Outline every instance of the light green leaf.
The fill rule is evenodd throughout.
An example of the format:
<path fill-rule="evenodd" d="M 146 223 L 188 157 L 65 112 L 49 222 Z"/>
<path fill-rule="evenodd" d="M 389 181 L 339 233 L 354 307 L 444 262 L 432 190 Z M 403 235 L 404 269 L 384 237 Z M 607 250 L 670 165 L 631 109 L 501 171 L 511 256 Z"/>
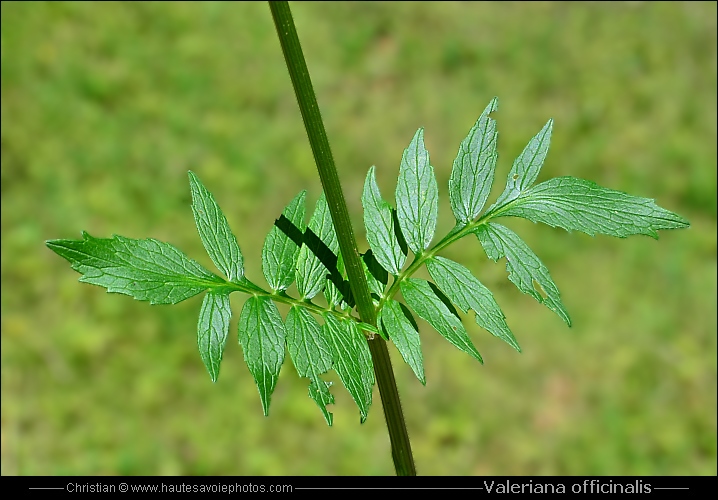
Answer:
<path fill-rule="evenodd" d="M 366 420 L 372 400 L 372 387 L 374 383 L 374 374 L 370 351 L 365 337 L 358 329 L 352 320 L 340 320 L 329 313 L 325 313 L 324 318 L 325 336 L 329 341 L 333 357 L 334 368 L 343 383 L 359 407 L 362 423 Z"/>
<path fill-rule="evenodd" d="M 546 156 L 549 148 L 553 123 L 551 118 L 538 134 L 531 139 L 519 157 L 516 158 L 509 173 L 506 186 L 504 191 L 490 208 L 489 212 L 505 204 L 514 199 L 531 187 L 537 178 Z"/>
<path fill-rule="evenodd" d="M 216 287 L 226 282 L 219 277 L 211 273 L 170 244 L 151 239 L 140 240 L 118 236 L 108 239 L 95 238 L 83 231 L 83 240 L 60 239 L 47 241 L 46 245 L 56 253 L 70 262 L 73 269 L 83 274 L 79 281 L 105 287 L 108 292 L 122 293 L 152 304 L 174 304 L 193 296 L 211 287 Z"/>
<path fill-rule="evenodd" d="M 570 326 L 571 320 L 564 306 L 560 300 L 560 294 L 547 269 L 535 254 L 517 234 L 500 224 L 490 222 L 476 228 L 475 232 L 488 257 L 495 261 L 502 257 L 506 257 L 507 261 L 506 269 L 509 273 L 509 278 L 522 292 L 530 295 L 556 313 Z"/>
<path fill-rule="evenodd" d="M 405 361 L 411 368 L 422 384 L 426 385 L 423 363 L 423 359 L 418 328 L 409 310 L 402 304 L 393 300 L 388 300 L 385 304 L 381 311 L 381 323 L 385 332 L 396 346 Z"/>
<path fill-rule="evenodd" d="M 325 287 L 328 271 L 317 255 L 305 243 L 300 250 L 297 262 L 296 282 L 297 288 L 302 298 L 311 299 Z M 323 192 L 316 204 L 314 212 L 310 220 L 308 227 L 328 248 L 335 256 L 338 251 L 338 242 L 324 193 Z"/>
<path fill-rule="evenodd" d="M 430 275 L 442 292 L 465 313 L 472 308 L 476 313 L 475 319 L 478 325 L 485 329 L 495 336 L 503 340 L 520 352 L 521 350 L 514 336 L 506 323 L 504 315 L 491 293 L 479 280 L 475 278 L 467 268 L 451 260 L 438 256 L 427 260 L 426 265 Z"/>
<path fill-rule="evenodd" d="M 496 122 L 488 115 L 497 110 L 499 100 L 495 97 L 486 108 L 461 144 L 453 165 L 451 176 L 449 182 L 449 191 L 452 210 L 458 223 L 464 226 L 478 216 L 485 204 L 492 186 L 497 158 L 497 139 Z"/>
<path fill-rule="evenodd" d="M 206 294 L 200 311 L 198 323 L 198 345 L 201 357 L 214 383 L 217 380 L 224 349 L 228 334 L 231 313 L 229 293 L 220 291 L 211 291 Z"/>
<path fill-rule="evenodd" d="M 317 377 L 316 379 L 312 379 L 309 386 L 309 395 L 315 402 L 322 412 L 328 425 L 332 427 L 333 421 L 333 414 L 326 409 L 327 405 L 336 403 L 335 402 L 334 396 L 330 393 L 329 388 L 332 384 L 330 382 L 326 382 L 320 378 Z"/>
<path fill-rule="evenodd" d="M 408 246 L 415 254 L 419 254 L 429 246 L 433 237 L 437 221 L 438 203 L 438 188 L 433 168 L 430 164 L 429 154 L 424 145 L 423 129 L 419 128 L 407 149 L 403 153 L 396 190 L 397 216 L 400 228 Z"/>
<path fill-rule="evenodd" d="M 267 282 L 274 291 L 286 290 L 295 279 L 296 265 L 300 249 L 296 242 L 275 224 L 266 237 L 262 252 L 262 269 Z M 305 203 L 306 191 L 301 191 L 281 213 L 298 231 L 304 232 Z"/>
<path fill-rule="evenodd" d="M 483 364 L 483 360 L 471 341 L 456 312 L 450 309 L 451 305 L 439 290 L 433 284 L 421 279 L 410 278 L 400 283 L 401 292 L 408 305 L 422 318 L 434 327 L 439 333 L 456 347 L 472 356 Z"/>
<path fill-rule="evenodd" d="M 286 321 L 286 339 L 291 358 L 299 376 L 309 378 L 315 386 L 314 392 L 316 396 L 323 396 L 318 399 L 314 398 L 325 416 L 327 422 L 331 425 L 332 414 L 325 409 L 320 403 L 327 398 L 324 394 L 329 392 L 322 384 L 319 375 L 324 373 L 332 367 L 333 358 L 328 339 L 317 321 L 306 308 L 298 306 L 291 306 Z M 309 393 L 312 395 L 312 388 Z"/>
<path fill-rule="evenodd" d="M 506 211 L 502 211 L 501 215 L 522 217 L 530 220 L 564 228 L 569 231 L 578 230 L 593 236 L 597 233 L 623 238 L 635 234 L 643 234 L 658 239 L 657 230 L 689 227 L 689 223 L 681 216 L 657 206 L 653 199 L 638 197 L 622 192 L 602 187 L 591 181 L 569 177 L 557 177 L 535 186 L 517 198 Z"/>
<path fill-rule="evenodd" d="M 239 282 L 243 275 L 243 257 L 241 251 L 225 217 L 212 195 L 204 186 L 193 172 L 189 171 L 190 186 L 193 201 L 192 209 L 200 237 L 205 248 L 214 263 L 225 275 L 231 282 Z"/>
<path fill-rule="evenodd" d="M 375 177 L 375 167 L 371 166 L 367 175 L 362 196 L 362 203 L 364 210 L 364 222 L 366 229 L 367 240 L 374 255 L 379 264 L 387 271 L 393 275 L 398 275 L 405 261 L 405 255 L 402 251 L 395 234 L 394 223 L 391 206 L 382 199 Z"/>
<path fill-rule="evenodd" d="M 245 302 L 238 324 L 239 341 L 242 347 L 245 360 L 258 388 L 265 417 L 268 413 L 272 394 L 274 390 L 284 358 L 285 330 L 279 311 L 270 298 L 262 296 L 252 296 Z"/>

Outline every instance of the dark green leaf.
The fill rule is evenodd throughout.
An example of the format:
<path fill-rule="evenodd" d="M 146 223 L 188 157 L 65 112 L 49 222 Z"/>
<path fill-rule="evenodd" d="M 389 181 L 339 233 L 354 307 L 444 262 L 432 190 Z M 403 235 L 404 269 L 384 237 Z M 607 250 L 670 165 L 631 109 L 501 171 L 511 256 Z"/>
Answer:
<path fill-rule="evenodd" d="M 206 294 L 200 311 L 198 323 L 198 345 L 201 357 L 214 383 L 217 379 L 228 333 L 231 314 L 229 292 L 211 291 Z"/>
<path fill-rule="evenodd" d="M 483 363 L 482 358 L 472 343 L 466 331 L 456 313 L 449 308 L 429 282 L 420 279 L 410 278 L 400 283 L 401 292 L 408 305 L 422 318 L 434 327 L 441 335 L 458 348 L 476 358 L 479 362 Z"/>
<path fill-rule="evenodd" d="M 262 251 L 262 269 L 267 282 L 274 291 L 286 290 L 295 279 L 296 265 L 300 249 L 296 242 L 276 225 L 274 225 L 267 236 Z M 304 232 L 305 203 L 306 191 L 301 191 L 281 213 L 298 231 Z"/>
<path fill-rule="evenodd" d="M 488 257 L 495 261 L 502 257 L 506 257 L 507 261 L 506 269 L 509 273 L 509 278 L 522 292 L 530 295 L 556 313 L 570 326 L 571 322 L 569 315 L 560 300 L 560 294 L 547 269 L 535 254 L 517 234 L 500 224 L 490 222 L 476 228 L 475 232 Z"/>
<path fill-rule="evenodd" d="M 464 225 L 473 220 L 481 211 L 488 197 L 492 185 L 497 158 L 497 139 L 496 122 L 488 115 L 497 110 L 499 100 L 495 97 L 486 108 L 461 144 L 457 156 L 454 161 L 451 176 L 449 182 L 449 191 L 452 210 L 458 223 Z"/>
<path fill-rule="evenodd" d="M 415 322 L 411 316 L 410 311 L 402 304 L 393 300 L 388 300 L 385 304 L 381 311 L 381 323 L 386 333 L 396 346 L 405 361 L 411 368 L 422 384 L 426 384 L 420 340 L 418 329 Z"/>
<path fill-rule="evenodd" d="M 302 298 L 311 299 L 324 288 L 329 271 L 316 254 L 305 242 L 300 250 L 297 262 L 296 282 L 297 288 Z M 338 242 L 324 193 L 323 192 L 316 204 L 315 210 L 308 225 L 308 230 L 318 237 L 335 257 L 338 251 Z"/>
<path fill-rule="evenodd" d="M 387 271 L 394 275 L 398 275 L 405 261 L 405 254 L 401 249 L 395 233 L 391 206 L 382 199 L 375 177 L 375 167 L 371 166 L 367 175 L 362 196 L 362 203 L 364 210 L 364 222 L 366 229 L 367 240 L 378 263 Z"/>
<path fill-rule="evenodd" d="M 83 240 L 50 240 L 46 242 L 48 247 L 71 263 L 72 268 L 83 275 L 79 281 L 105 287 L 107 291 L 126 294 L 138 300 L 148 301 L 152 304 L 174 304 L 193 296 L 211 287 L 215 287 L 224 283 L 222 279 L 208 271 L 172 245 L 152 239 L 139 240 L 118 236 L 108 239 L 95 238 L 83 231 Z"/>
<path fill-rule="evenodd" d="M 510 171 L 505 189 L 494 204 L 489 210 L 490 211 L 503 205 L 514 199 L 531 187 L 537 178 L 548 151 L 550 143 L 553 121 L 550 119 L 539 133 L 531 139 L 520 156 L 516 158 Z"/>
<path fill-rule="evenodd" d="M 325 321 L 324 328 L 326 337 L 329 341 L 332 351 L 334 367 L 340 378 L 360 409 L 362 423 L 366 420 L 372 400 L 372 387 L 374 383 L 374 374 L 370 351 L 365 337 L 351 320 L 340 320 L 327 312 L 324 316 Z"/>
<path fill-rule="evenodd" d="M 231 282 L 239 282 L 243 275 L 243 257 L 234 235 L 231 230 L 225 217 L 211 193 L 207 190 L 194 173 L 190 171 L 189 176 L 193 202 L 192 209 L 200 237 L 205 248 L 213 262 L 225 275 Z"/>
<path fill-rule="evenodd" d="M 403 153 L 396 190 L 397 216 L 400 228 L 408 246 L 415 254 L 419 254 L 428 247 L 433 237 L 437 221 L 438 201 L 438 189 L 433 168 L 430 164 L 429 154 L 424 145 L 423 129 L 419 128 L 407 149 Z"/>
<path fill-rule="evenodd" d="M 520 347 L 505 321 L 505 317 L 490 291 L 463 266 L 451 260 L 441 257 L 433 257 L 426 262 L 427 268 L 432 278 L 443 293 L 466 314 L 472 308 L 476 313 L 476 321 L 480 326 L 499 338 L 503 340 L 520 352 Z"/>
<path fill-rule="evenodd" d="M 578 230 L 593 236 L 597 233 L 620 237 L 625 237 L 635 234 L 642 234 L 657 238 L 659 229 L 671 229 L 688 227 L 690 223 L 678 215 L 656 205 L 653 199 L 639 197 L 602 187 L 590 181 L 569 177 L 558 177 L 537 185 L 520 195 L 502 215 L 523 217 L 530 220 L 564 228 L 569 231 Z"/>
<path fill-rule="evenodd" d="M 242 347 L 245 360 L 258 388 L 265 417 L 268 413 L 272 394 L 274 390 L 284 358 L 285 330 L 282 319 L 276 306 L 269 297 L 259 296 L 251 296 L 246 302 L 242 310 L 238 325 L 239 341 Z"/>

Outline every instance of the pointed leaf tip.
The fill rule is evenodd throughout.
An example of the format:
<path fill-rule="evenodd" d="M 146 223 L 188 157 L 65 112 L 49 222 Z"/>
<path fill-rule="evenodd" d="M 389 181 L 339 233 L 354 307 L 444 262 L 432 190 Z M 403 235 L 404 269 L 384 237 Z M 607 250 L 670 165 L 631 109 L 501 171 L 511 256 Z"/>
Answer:
<path fill-rule="evenodd" d="M 192 200 L 192 209 L 198 231 L 204 247 L 217 268 L 222 271 L 229 281 L 239 282 L 243 276 L 243 257 L 235 236 L 232 232 L 225 216 L 212 195 L 193 172 L 189 170 L 189 175 Z"/>
<path fill-rule="evenodd" d="M 425 147 L 423 137 L 423 128 L 419 128 L 410 144 L 403 152 L 395 195 L 397 207 L 397 219 L 405 241 L 415 254 L 419 254 L 429 246 L 434 235 L 437 220 L 438 202 L 438 188 L 433 168 L 430 163 L 429 154 Z"/>
<path fill-rule="evenodd" d="M 458 224 L 463 226 L 467 224 L 480 214 L 485 204 L 492 186 L 497 158 L 497 136 L 496 121 L 488 115 L 497 109 L 497 98 L 493 99 L 483 112 L 460 145 L 459 150 L 453 164 L 449 185 L 449 190 L 451 207 Z"/>

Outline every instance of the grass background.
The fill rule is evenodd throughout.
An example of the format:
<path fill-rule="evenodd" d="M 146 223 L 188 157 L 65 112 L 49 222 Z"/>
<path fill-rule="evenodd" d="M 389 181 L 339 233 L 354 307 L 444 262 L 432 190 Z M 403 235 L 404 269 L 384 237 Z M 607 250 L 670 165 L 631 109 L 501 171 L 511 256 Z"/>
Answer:
<path fill-rule="evenodd" d="M 438 238 L 453 226 L 446 187 L 457 146 L 491 98 L 498 94 L 499 163 L 491 201 L 502 189 L 512 160 L 549 117 L 556 119 L 551 150 L 538 181 L 568 174 L 649 198 L 691 220 L 690 230 L 662 232 L 659 242 L 646 237 L 592 238 L 518 220 L 507 220 L 549 267 L 575 324 L 568 330 L 557 316 L 513 287 L 502 265 L 488 261 L 474 238 L 459 242 L 443 254 L 468 266 L 494 293 L 525 352 L 520 355 L 467 320 L 465 325 L 487 363 L 482 367 L 420 322 L 428 386 L 422 387 L 395 351 L 391 350 L 418 469 L 423 474 L 716 474 L 716 3 L 396 3 L 297 3 L 292 6 L 361 248 L 366 249 L 359 196 L 368 167 L 375 163 L 381 192 L 391 200 L 402 152 L 418 126 L 423 126 L 440 187 Z M 2 2 L 2 474 L 393 474 L 390 450 L 377 390 L 368 422 L 360 426 L 358 412 L 345 389 L 336 387 L 335 426 L 327 427 L 290 362 L 286 359 L 268 418 L 263 417 L 257 392 L 236 341 L 236 324 L 243 297 L 232 295 L 234 316 L 219 382 L 212 385 L 195 347 L 199 296 L 175 306 L 151 306 L 77 282 L 78 274 L 43 245 L 46 239 L 79 237 L 83 229 L 96 236 L 154 237 L 172 243 L 212 270 L 192 222 L 187 170 L 195 170 L 220 203 L 241 243 L 249 278 L 261 283 L 260 256 L 263 239 L 285 204 L 301 189 L 308 189 L 311 207 L 321 188 L 267 5 L 260 3 L 66 3 Z"/>

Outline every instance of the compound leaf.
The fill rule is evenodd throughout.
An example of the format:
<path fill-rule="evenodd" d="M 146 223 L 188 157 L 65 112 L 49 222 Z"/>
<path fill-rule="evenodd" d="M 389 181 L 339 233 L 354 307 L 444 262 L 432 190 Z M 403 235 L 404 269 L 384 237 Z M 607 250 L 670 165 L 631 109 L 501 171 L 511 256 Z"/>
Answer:
<path fill-rule="evenodd" d="M 275 224 L 267 236 L 262 251 L 262 268 L 264 276 L 271 288 L 275 291 L 285 290 L 291 285 L 295 278 L 296 266 L 301 244 L 297 244 L 294 240 Z M 298 231 L 304 232 L 305 203 L 306 191 L 301 191 L 281 213 Z"/>
<path fill-rule="evenodd" d="M 193 172 L 189 171 L 189 175 L 192 198 L 192 209 L 199 234 L 205 248 L 213 262 L 225 275 L 231 282 L 239 282 L 243 275 L 243 257 L 235 237 L 230 228 L 226 218 L 216 202 L 213 196 L 204 186 Z"/>
<path fill-rule="evenodd" d="M 324 288 L 329 271 L 316 253 L 328 254 L 324 257 L 335 258 L 339 247 L 325 195 L 323 192 L 316 204 L 314 212 L 307 228 L 319 239 L 318 243 L 323 246 L 318 249 L 312 249 L 307 244 L 309 235 L 305 233 L 305 241 L 300 250 L 297 262 L 296 279 L 297 288 L 302 298 L 311 299 Z"/>
<path fill-rule="evenodd" d="M 409 146 L 403 153 L 395 195 L 397 207 L 397 216 L 400 228 L 408 246 L 417 255 L 429 246 L 434 234 L 437 221 L 438 203 L 438 188 L 433 168 L 429 161 L 429 154 L 424 145 L 423 131 L 421 127 L 414 136 Z"/>
<path fill-rule="evenodd" d="M 487 224 L 478 226 L 474 231 L 482 245 L 488 257 L 495 261 L 502 257 L 506 257 L 507 263 L 506 268 L 509 273 L 509 278 L 517 287 L 522 292 L 530 295 L 556 313 L 570 326 L 571 320 L 564 306 L 560 300 L 560 294 L 546 267 L 524 241 L 515 233 L 506 227 L 496 223 L 491 222 Z"/>
<path fill-rule="evenodd" d="M 496 121 L 488 115 L 497 110 L 499 100 L 495 97 L 486 108 L 461 144 L 457 156 L 454 161 L 449 184 L 450 201 L 453 213 L 458 223 L 464 225 L 473 220 L 481 211 L 488 197 L 492 185 L 497 158 L 497 140 Z"/>
<path fill-rule="evenodd" d="M 534 222 L 540 222 L 556 227 L 561 227 L 569 231 L 578 230 L 593 236 L 597 233 L 623 238 L 635 234 L 643 234 L 658 239 L 657 230 L 689 227 L 689 223 L 681 216 L 657 206 L 654 200 L 630 195 L 626 193 L 602 187 L 591 181 L 570 177 L 557 177 L 537 185 L 520 195 L 502 215 L 523 217 Z"/>
<path fill-rule="evenodd" d="M 79 281 L 105 287 L 108 292 L 122 293 L 152 304 L 175 304 L 207 289 L 225 283 L 221 278 L 211 273 L 171 244 L 158 241 L 154 239 L 134 239 L 118 236 L 107 239 L 95 238 L 83 231 L 83 240 L 60 239 L 47 241 L 46 245 L 56 253 L 70 262 L 73 269 L 83 274 Z"/>
<path fill-rule="evenodd" d="M 509 173 L 506 186 L 504 191 L 499 197 L 489 210 L 490 211 L 503 205 L 516 198 L 533 184 L 537 178 L 546 156 L 549 148 L 553 122 L 551 118 L 538 134 L 533 137 L 523 151 L 520 156 L 516 158 Z"/>
<path fill-rule="evenodd" d="M 323 326 L 332 351 L 334 368 L 343 383 L 355 401 L 360 411 L 362 423 L 366 420 L 372 400 L 372 389 L 374 382 L 374 374 L 370 351 L 365 337 L 359 330 L 353 321 L 337 319 L 334 315 L 327 313 L 323 315 L 325 322 Z"/>
<path fill-rule="evenodd" d="M 284 358 L 285 330 L 280 314 L 275 304 L 270 298 L 262 296 L 252 296 L 245 302 L 238 324 L 239 341 L 242 347 L 245 360 L 258 388 L 264 413 L 267 417 L 272 394 L 274 390 Z"/>
<path fill-rule="evenodd" d="M 441 291 L 466 314 L 470 308 L 474 310 L 476 314 L 475 318 L 477 324 L 495 336 L 503 340 L 520 352 L 520 348 L 514 336 L 506 323 L 505 317 L 490 291 L 465 267 L 451 260 L 439 256 L 429 259 L 426 263 L 429 273 Z"/>
<path fill-rule="evenodd" d="M 210 291 L 205 295 L 200 312 L 198 323 L 198 345 L 201 357 L 214 383 L 217 380 L 224 349 L 228 334 L 231 313 L 229 293 L 220 291 Z"/>
<path fill-rule="evenodd" d="M 438 294 L 442 293 L 426 280 L 410 278 L 400 283 L 401 292 L 408 305 L 422 318 L 426 321 L 444 337 L 456 347 L 472 356 L 482 363 L 482 358 L 472 343 L 456 312 L 451 310 L 449 304 Z"/>
<path fill-rule="evenodd" d="M 395 233 L 391 206 L 382 199 L 375 177 L 375 167 L 373 166 L 369 169 L 366 179 L 362 196 L 362 203 L 364 210 L 364 221 L 368 243 L 376 259 L 383 268 L 393 275 L 398 275 L 405 261 L 406 256 L 401 249 Z"/>
<path fill-rule="evenodd" d="M 380 322 L 386 335 L 390 338 L 397 348 L 405 361 L 411 368 L 422 384 L 426 385 L 423 363 L 423 359 L 418 328 L 409 310 L 402 304 L 394 300 L 388 300 L 382 308 Z"/>

